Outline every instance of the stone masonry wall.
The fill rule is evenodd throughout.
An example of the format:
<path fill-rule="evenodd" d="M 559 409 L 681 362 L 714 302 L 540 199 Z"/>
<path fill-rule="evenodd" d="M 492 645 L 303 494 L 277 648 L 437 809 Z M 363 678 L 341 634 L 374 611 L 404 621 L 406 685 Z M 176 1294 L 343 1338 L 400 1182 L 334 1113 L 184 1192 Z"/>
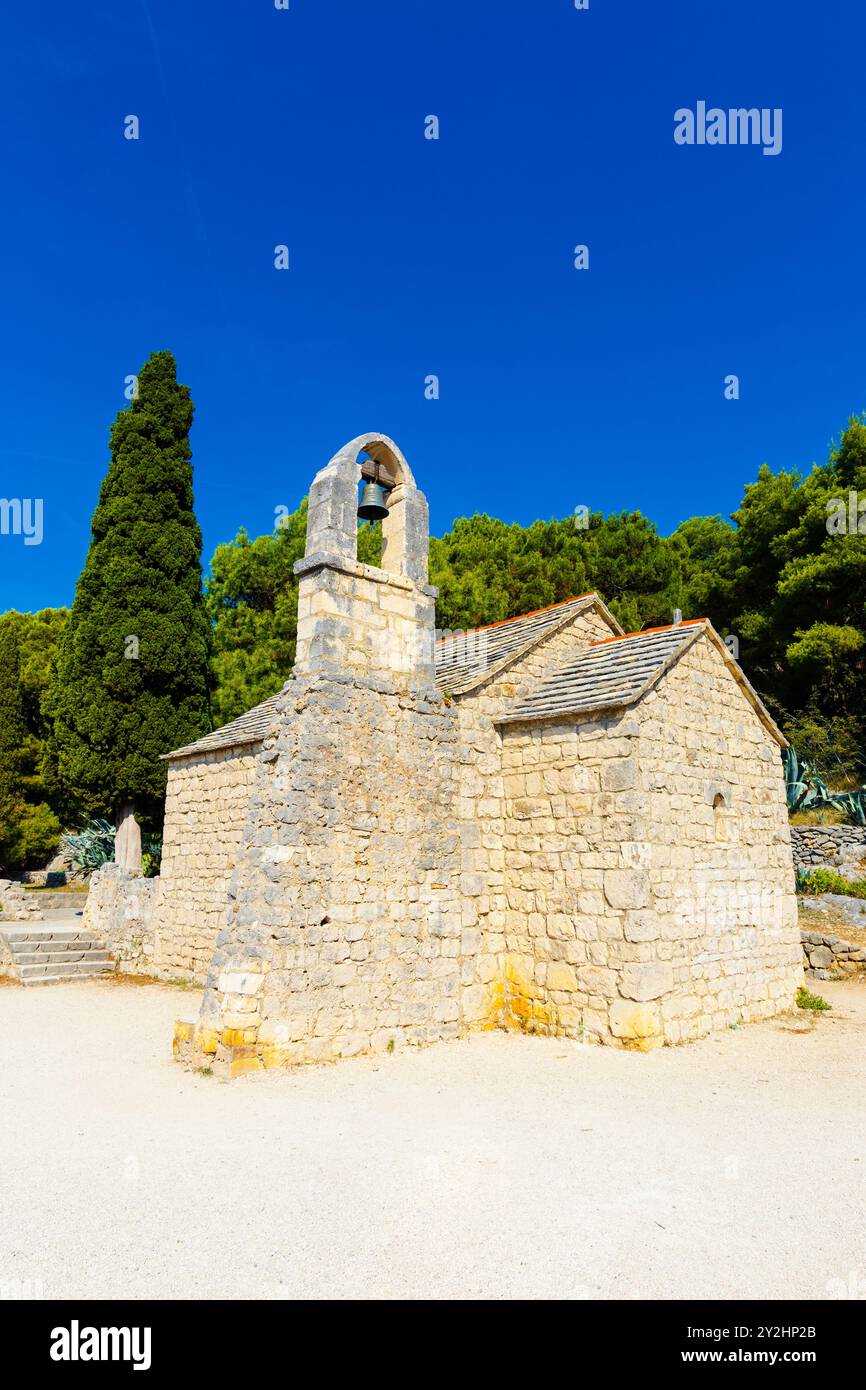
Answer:
<path fill-rule="evenodd" d="M 403 675 L 407 680 L 425 666 L 431 678 L 433 670 L 433 641 L 435 614 L 433 591 L 422 591 L 409 580 L 348 559 L 317 564 L 316 557 L 308 557 L 297 568 L 299 578 L 296 676 L 303 676 L 327 666 L 338 673 L 351 670 L 363 677 Z"/>
<path fill-rule="evenodd" d="M 636 846 L 642 843 L 648 830 L 636 807 L 637 724 L 622 715 L 613 718 L 558 721 L 503 728 L 507 915 L 500 1020 L 535 1031 L 614 1041 L 617 1023 L 618 978 L 639 953 L 624 936 L 624 919 L 635 898 L 629 876 Z"/>
<path fill-rule="evenodd" d="M 459 897 L 461 842 L 454 820 L 459 763 L 457 716 L 433 686 L 403 689 L 384 679 L 318 677 L 293 681 L 283 694 L 278 732 L 260 754 L 243 852 L 229 893 L 228 923 L 218 939 L 198 1025 L 179 1025 L 175 1050 L 183 1057 L 203 1056 L 232 1073 L 458 1036 L 463 1027 L 460 992 L 466 953 L 462 939 Z"/>
<path fill-rule="evenodd" d="M 646 792 L 647 844 L 635 883 L 648 900 L 639 928 L 642 954 L 656 974 L 655 984 L 634 990 L 631 997 L 646 1002 L 646 1014 L 671 1042 L 690 1039 L 738 1022 L 771 1016 L 789 1005 L 803 974 L 783 773 L 777 744 L 746 700 L 722 654 L 703 634 L 635 710 L 640 730 L 639 756 Z"/>
<path fill-rule="evenodd" d="M 174 760 L 170 765 L 167 785 L 163 856 L 160 875 L 152 880 L 128 873 L 111 864 L 98 871 L 91 879 L 84 924 L 106 942 L 122 970 L 166 979 L 185 978 L 204 982 L 220 929 L 224 926 L 229 882 L 235 867 L 254 777 L 256 744 Z"/>
<path fill-rule="evenodd" d="M 779 747 L 751 710 L 717 650 L 702 636 L 634 710 L 604 719 L 565 720 L 503 728 L 503 761 L 506 802 L 506 872 L 510 910 L 507 922 L 503 1013 L 539 1031 L 572 1033 L 642 1049 L 692 1038 L 742 1020 L 768 1016 L 791 1003 L 802 969 Z"/>
<path fill-rule="evenodd" d="M 177 759 L 170 763 L 166 799 L 163 856 L 159 881 L 159 896 L 156 913 L 157 935 L 153 965 L 155 974 L 168 977 L 185 976 L 204 981 L 219 932 L 224 925 L 229 882 L 236 865 L 255 772 L 256 755 L 262 744 L 254 744 Z"/>
<path fill-rule="evenodd" d="M 542 961 L 537 971 L 534 953 L 535 937 L 528 939 L 528 913 L 534 912 L 535 902 L 526 863 L 514 860 L 522 825 L 515 833 L 512 803 L 515 788 L 508 786 L 508 773 L 514 770 L 507 757 L 508 734 L 504 741 L 494 722 L 574 652 L 612 634 L 610 624 L 598 609 L 589 609 L 457 702 L 464 753 L 458 810 L 463 842 L 461 910 L 464 931 L 478 946 L 476 978 L 465 977 L 464 1013 L 471 1026 L 533 1028 L 540 1020 L 533 1017 L 532 998 L 537 975 L 544 973 Z M 525 785 L 520 783 L 519 796 L 525 795 Z M 551 770 L 547 783 L 559 775 Z"/>

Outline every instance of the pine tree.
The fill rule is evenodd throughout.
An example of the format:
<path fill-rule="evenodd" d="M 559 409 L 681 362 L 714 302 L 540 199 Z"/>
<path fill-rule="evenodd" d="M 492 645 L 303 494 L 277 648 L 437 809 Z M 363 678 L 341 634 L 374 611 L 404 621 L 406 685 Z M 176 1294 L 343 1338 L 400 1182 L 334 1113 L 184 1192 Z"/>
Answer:
<path fill-rule="evenodd" d="M 131 803 L 148 824 L 158 823 L 167 770 L 159 755 L 210 730 L 208 677 L 209 627 L 201 591 L 201 533 L 194 514 L 191 457 L 188 435 L 194 414 L 189 389 L 177 383 L 175 359 L 168 351 L 153 354 L 140 372 L 138 397 L 118 415 L 111 432 L 111 462 L 92 521 L 92 540 L 60 646 L 49 706 L 54 725 L 46 752 L 45 773 L 56 799 L 68 816 L 115 815 Z"/>

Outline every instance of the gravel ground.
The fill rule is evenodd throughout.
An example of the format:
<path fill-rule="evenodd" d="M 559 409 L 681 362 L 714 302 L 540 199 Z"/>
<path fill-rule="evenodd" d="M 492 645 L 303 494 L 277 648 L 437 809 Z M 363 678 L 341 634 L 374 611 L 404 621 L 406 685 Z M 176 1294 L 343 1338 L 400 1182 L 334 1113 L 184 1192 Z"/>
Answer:
<path fill-rule="evenodd" d="M 344 1297 L 825 1298 L 844 1284 L 866 1295 L 866 983 L 821 984 L 835 1011 L 811 1024 L 801 1014 L 643 1056 L 549 1039 L 494 1035 L 387 1056 L 226 1082 L 183 1070 L 169 1058 L 172 1021 L 195 1014 L 197 994 L 161 987 L 98 982 L 0 991 L 0 1175 L 0 1294 L 28 1283 L 49 1298 Z"/>

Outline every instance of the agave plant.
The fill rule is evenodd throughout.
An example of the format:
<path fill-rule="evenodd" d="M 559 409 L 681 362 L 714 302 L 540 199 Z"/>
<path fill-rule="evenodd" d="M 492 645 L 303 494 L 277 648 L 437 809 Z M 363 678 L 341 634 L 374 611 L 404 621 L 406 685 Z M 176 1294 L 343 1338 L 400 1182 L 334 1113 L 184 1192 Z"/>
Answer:
<path fill-rule="evenodd" d="M 79 832 L 65 834 L 61 842 L 68 863 L 80 874 L 90 874 L 103 865 L 114 860 L 116 827 L 107 820 L 96 818 Z M 142 836 L 142 871 L 145 876 L 155 876 L 159 871 L 162 852 L 162 837 L 149 831 Z"/>
<path fill-rule="evenodd" d="M 807 759 L 801 760 L 793 746 L 789 745 L 782 753 L 785 775 L 788 810 L 794 812 L 809 809 L 816 806 L 830 803 L 831 799 L 827 786 L 814 764 Z"/>
<path fill-rule="evenodd" d="M 851 791 L 835 794 L 831 798 L 831 802 L 845 813 L 852 824 L 860 826 L 866 826 L 866 784 L 855 792 Z"/>
<path fill-rule="evenodd" d="M 62 849 L 67 860 L 78 873 L 89 874 L 104 864 L 113 860 L 116 831 L 116 827 L 106 820 L 97 818 L 77 833 L 68 832 L 62 838 Z"/>

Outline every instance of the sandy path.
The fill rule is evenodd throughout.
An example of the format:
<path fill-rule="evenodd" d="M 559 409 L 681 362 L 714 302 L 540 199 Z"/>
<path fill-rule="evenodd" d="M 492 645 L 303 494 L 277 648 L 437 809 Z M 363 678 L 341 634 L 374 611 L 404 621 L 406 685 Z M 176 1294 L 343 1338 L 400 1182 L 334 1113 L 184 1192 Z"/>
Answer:
<path fill-rule="evenodd" d="M 866 1293 L 866 984 L 820 985 L 837 1007 L 805 1033 L 801 1017 L 733 1030 L 722 1038 L 644 1056 L 544 1039 L 491 1035 L 408 1053 L 226 1082 L 184 1071 L 169 1059 L 172 1020 L 193 1015 L 198 996 L 172 989 L 98 983 L 0 989 L 0 1281 L 37 1280 L 48 1297 L 238 1296 L 827 1297 L 843 1282 Z"/>

